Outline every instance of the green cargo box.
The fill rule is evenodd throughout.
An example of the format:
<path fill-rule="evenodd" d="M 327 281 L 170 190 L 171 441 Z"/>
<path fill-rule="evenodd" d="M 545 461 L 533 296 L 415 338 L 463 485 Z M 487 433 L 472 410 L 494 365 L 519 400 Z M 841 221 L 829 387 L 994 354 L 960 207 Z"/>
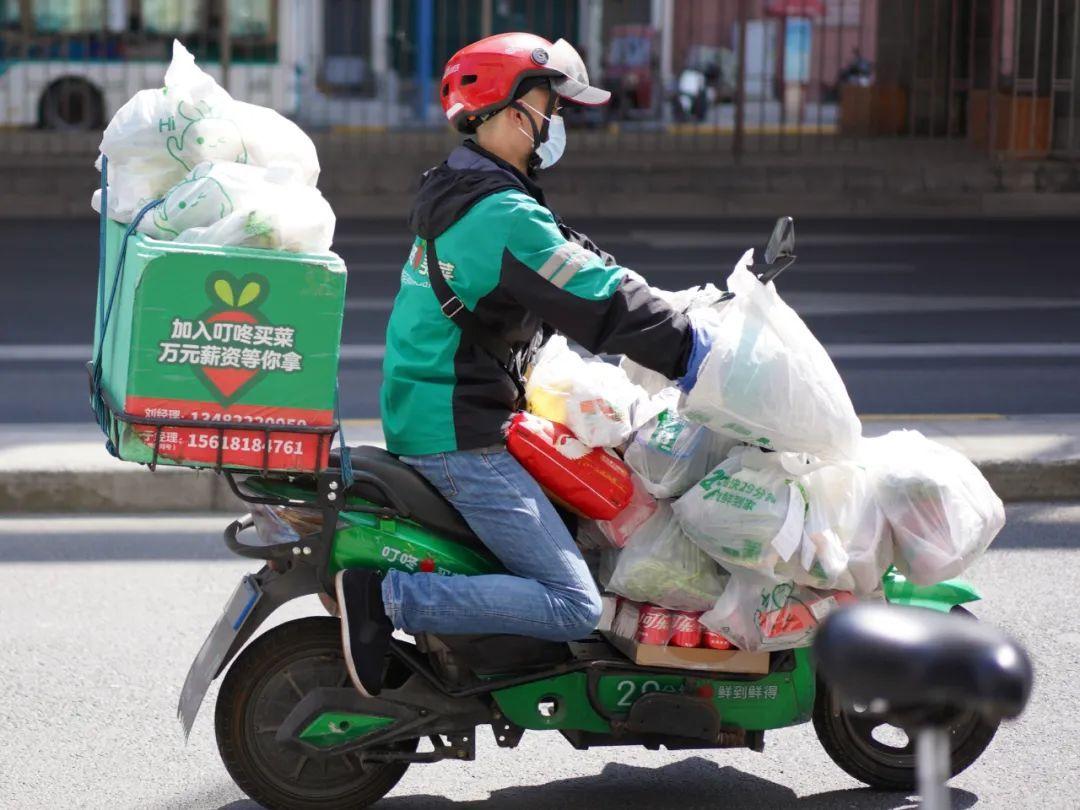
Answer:
<path fill-rule="evenodd" d="M 127 239 L 124 262 L 101 353 L 101 387 L 108 413 L 105 426 L 119 458 L 139 463 L 239 469 L 315 471 L 325 467 L 335 424 L 336 387 L 346 282 L 346 267 L 336 254 L 309 255 L 245 248 L 206 246 L 155 240 L 136 233 Z M 106 225 L 105 288 L 98 296 L 108 305 L 126 227 L 110 220 Z M 95 329 L 95 358 L 100 344 L 100 304 Z"/>

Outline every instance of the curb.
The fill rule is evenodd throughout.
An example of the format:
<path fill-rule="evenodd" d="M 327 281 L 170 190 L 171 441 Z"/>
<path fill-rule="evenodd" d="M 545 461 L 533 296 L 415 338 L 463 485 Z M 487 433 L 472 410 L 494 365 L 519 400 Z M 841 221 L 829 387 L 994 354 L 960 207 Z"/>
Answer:
<path fill-rule="evenodd" d="M 110 471 L 36 470 L 22 473 L 13 471 L 0 472 L 0 514 L 84 513 L 120 513 L 141 514 L 158 512 L 217 513 L 240 513 L 246 511 L 245 505 L 235 497 L 222 477 L 203 471 L 164 469 L 152 473 L 142 468 Z M 1027 501 L 1080 500 L 1080 462 L 1080 458 L 1057 461 L 985 461 L 977 464 L 997 494 L 1007 503 Z"/>

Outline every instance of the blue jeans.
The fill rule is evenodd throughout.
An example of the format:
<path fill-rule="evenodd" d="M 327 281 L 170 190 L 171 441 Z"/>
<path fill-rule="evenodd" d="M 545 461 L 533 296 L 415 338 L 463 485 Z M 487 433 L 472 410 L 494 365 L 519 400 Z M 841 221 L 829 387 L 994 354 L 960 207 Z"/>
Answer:
<path fill-rule="evenodd" d="M 538 484 L 502 446 L 402 458 L 424 476 L 455 507 L 476 534 L 504 565 L 510 574 L 451 576 L 390 570 L 382 583 L 384 607 L 394 626 L 409 633 L 424 632 L 448 634 L 514 634 L 558 641 L 580 639 L 594 630 L 600 618 L 601 602 L 598 589 L 566 526 Z"/>

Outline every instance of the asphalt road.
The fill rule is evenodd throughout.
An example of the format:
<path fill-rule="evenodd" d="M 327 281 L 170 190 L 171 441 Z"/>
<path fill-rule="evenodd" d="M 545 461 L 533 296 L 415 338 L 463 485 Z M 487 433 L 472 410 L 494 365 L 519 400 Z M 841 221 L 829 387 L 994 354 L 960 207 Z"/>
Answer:
<path fill-rule="evenodd" d="M 186 669 L 234 585 L 249 564 L 228 556 L 220 541 L 221 518 L 164 517 L 102 518 L 0 518 L 0 682 L 5 686 L 0 708 L 0 807 L 27 810 L 66 808 L 212 810 L 258 810 L 231 782 L 217 756 L 212 725 L 213 688 L 186 746 L 174 717 L 176 701 Z M 577 752 L 556 735 L 528 732 L 517 750 L 497 750 L 489 732 L 481 733 L 476 762 L 414 766 L 380 807 L 425 810 L 454 807 L 585 808 L 589 810 L 753 808 L 911 808 L 908 798 L 862 789 L 827 759 L 808 725 L 767 734 L 765 752 L 650 752 L 627 747 Z M 1003 727 L 981 760 L 953 781 L 953 807 L 1024 808 L 1073 806 L 1080 791 L 1080 718 L 1076 713 L 1075 683 L 1080 671 L 1080 640 L 1072 601 L 1080 584 L 1079 505 L 1042 504 L 1010 506 L 1008 525 L 990 552 L 968 572 L 985 597 L 974 612 L 1015 634 L 1034 656 L 1037 678 L 1031 706 L 1020 720 Z M 295 603 L 281 618 L 319 611 L 314 601 Z"/>
<path fill-rule="evenodd" d="M 779 289 L 834 355 L 860 413 L 1080 413 L 1080 274 L 1076 270 L 1080 231 L 1075 222 L 803 220 L 797 223 L 797 264 L 779 280 Z M 96 282 L 97 230 L 94 222 L 0 222 L 7 282 L 0 307 L 0 422 L 79 422 L 87 420 L 85 371 Z M 350 269 L 341 382 L 344 415 L 351 418 L 377 417 L 381 350 L 386 321 L 410 238 L 401 219 L 380 222 L 341 222 L 335 245 Z M 672 223 L 597 221 L 576 223 L 625 264 L 643 273 L 654 285 L 673 290 L 710 280 L 720 284 L 745 247 L 762 246 L 772 226 L 768 220 Z"/>

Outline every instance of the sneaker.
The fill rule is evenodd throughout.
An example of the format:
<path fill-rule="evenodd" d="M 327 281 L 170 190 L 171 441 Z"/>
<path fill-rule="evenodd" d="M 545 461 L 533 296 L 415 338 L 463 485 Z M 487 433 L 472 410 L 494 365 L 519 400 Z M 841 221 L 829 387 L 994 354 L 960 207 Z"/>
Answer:
<path fill-rule="evenodd" d="M 365 569 L 344 569 L 335 576 L 335 590 L 341 617 L 342 641 L 345 661 L 349 676 L 357 690 L 365 697 L 371 697 L 379 694 L 393 630 L 393 626 L 385 612 L 382 599 L 381 580 L 378 572 Z"/>

